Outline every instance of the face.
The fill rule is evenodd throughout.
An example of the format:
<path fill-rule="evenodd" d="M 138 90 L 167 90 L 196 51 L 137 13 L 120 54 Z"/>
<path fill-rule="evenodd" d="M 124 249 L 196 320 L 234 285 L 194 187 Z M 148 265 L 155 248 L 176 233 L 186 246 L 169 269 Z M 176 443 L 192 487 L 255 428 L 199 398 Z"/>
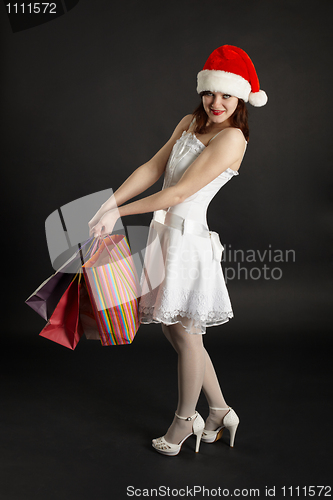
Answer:
<path fill-rule="evenodd" d="M 238 102 L 238 98 L 230 95 L 219 92 L 210 92 L 202 96 L 203 106 L 208 116 L 208 120 L 207 125 L 217 124 L 216 125 L 222 124 L 229 125 L 229 119 L 236 109 Z"/>

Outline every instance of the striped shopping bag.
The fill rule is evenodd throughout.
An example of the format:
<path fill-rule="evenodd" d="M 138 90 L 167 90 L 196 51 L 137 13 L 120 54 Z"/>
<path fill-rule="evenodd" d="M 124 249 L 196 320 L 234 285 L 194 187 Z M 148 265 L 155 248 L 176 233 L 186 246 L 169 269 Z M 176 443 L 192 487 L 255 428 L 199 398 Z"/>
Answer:
<path fill-rule="evenodd" d="M 131 344 L 139 327 L 138 303 L 139 283 L 135 267 L 127 239 L 124 235 L 111 235 L 101 240 L 97 249 L 86 263 L 82 266 L 89 295 L 97 324 L 102 345 L 108 345 Z"/>

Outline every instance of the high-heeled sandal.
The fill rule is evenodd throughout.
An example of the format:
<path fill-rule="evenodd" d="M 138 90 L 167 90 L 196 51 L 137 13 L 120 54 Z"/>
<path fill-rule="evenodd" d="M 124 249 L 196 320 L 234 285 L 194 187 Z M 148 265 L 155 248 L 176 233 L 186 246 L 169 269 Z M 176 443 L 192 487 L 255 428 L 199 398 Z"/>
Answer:
<path fill-rule="evenodd" d="M 239 423 L 239 419 L 235 411 L 231 407 L 225 408 L 218 408 L 210 407 L 210 409 L 215 410 L 230 410 L 224 417 L 222 420 L 222 425 L 215 430 L 206 430 L 204 429 L 202 437 L 202 441 L 206 443 L 212 443 L 220 439 L 221 439 L 224 429 L 228 429 L 230 434 L 230 447 L 234 447 L 234 441 L 237 428 Z"/>
<path fill-rule="evenodd" d="M 190 417 L 185 417 L 179 416 L 176 412 L 175 414 L 177 418 L 188 421 L 193 421 L 192 428 L 192 432 L 185 437 L 177 444 L 170 443 L 166 441 L 164 437 L 157 438 L 152 440 L 152 445 L 156 451 L 164 455 L 173 456 L 177 455 L 180 451 L 182 445 L 187 438 L 193 434 L 196 436 L 196 443 L 195 452 L 198 453 L 201 439 L 203 432 L 205 424 L 203 419 L 200 414 L 196 410 L 195 414 Z"/>

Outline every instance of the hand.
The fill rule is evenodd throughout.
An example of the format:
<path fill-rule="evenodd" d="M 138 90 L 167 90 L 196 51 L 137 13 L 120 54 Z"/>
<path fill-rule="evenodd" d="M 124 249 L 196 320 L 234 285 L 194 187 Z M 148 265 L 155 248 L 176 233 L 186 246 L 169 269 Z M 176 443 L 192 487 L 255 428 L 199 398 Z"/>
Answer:
<path fill-rule="evenodd" d="M 92 236 L 93 234 L 93 229 L 94 227 L 99 221 L 104 214 L 106 212 L 102 211 L 102 206 L 97 212 L 93 218 L 88 222 L 89 230 L 89 235 Z"/>
<path fill-rule="evenodd" d="M 118 209 L 112 209 L 105 213 L 99 220 L 97 224 L 90 229 L 90 234 L 94 236 L 95 238 L 104 236 L 112 233 L 114 227 L 119 217 Z"/>
<path fill-rule="evenodd" d="M 104 214 L 105 214 L 112 209 L 118 208 L 117 207 L 117 205 L 115 201 L 114 195 L 113 195 L 106 201 L 108 202 L 103 203 L 99 210 L 96 213 L 92 219 L 88 222 L 89 230 L 89 234 L 90 236 L 94 235 L 92 230 L 97 224 L 100 220 Z"/>

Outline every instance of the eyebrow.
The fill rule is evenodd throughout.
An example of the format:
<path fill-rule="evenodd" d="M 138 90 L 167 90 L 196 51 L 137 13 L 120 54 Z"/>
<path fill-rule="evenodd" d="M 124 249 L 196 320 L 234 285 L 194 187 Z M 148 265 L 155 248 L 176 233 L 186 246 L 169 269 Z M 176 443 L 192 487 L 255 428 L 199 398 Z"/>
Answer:
<path fill-rule="evenodd" d="M 220 92 L 216 92 L 207 90 L 208 91 L 204 91 L 200 94 L 203 96 L 209 94 L 213 94 L 215 95 Z M 221 93 L 223 96 L 226 95 L 231 96 L 231 94 L 221 92 Z"/>

